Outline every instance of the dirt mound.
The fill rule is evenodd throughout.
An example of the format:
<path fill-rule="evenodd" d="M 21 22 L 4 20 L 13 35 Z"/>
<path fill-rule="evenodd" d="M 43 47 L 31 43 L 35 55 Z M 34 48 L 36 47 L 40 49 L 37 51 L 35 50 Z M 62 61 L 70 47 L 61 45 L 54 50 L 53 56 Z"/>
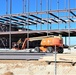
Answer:
<path fill-rule="evenodd" d="M 13 72 L 7 72 L 2 75 L 14 75 Z"/>

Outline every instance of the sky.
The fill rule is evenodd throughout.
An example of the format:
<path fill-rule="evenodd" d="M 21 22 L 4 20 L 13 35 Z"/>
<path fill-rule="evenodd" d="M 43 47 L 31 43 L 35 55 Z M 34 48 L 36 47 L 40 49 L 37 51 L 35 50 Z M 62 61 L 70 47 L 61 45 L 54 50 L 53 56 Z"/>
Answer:
<path fill-rule="evenodd" d="M 31 12 L 41 11 L 52 10 L 58 10 L 59 9 L 60 10 L 65 9 L 69 9 L 69 6 L 72 10 L 72 8 L 76 8 L 76 0 L 70 0 L 70 7 L 69 4 L 69 0 L 30 0 L 24 0 L 25 4 L 23 6 L 23 0 L 12 0 L 12 4 L 11 7 L 12 5 L 11 14 L 14 14 L 22 13 Z M 0 0 L 0 16 L 5 15 L 7 14 L 5 13 L 10 14 L 10 0 Z M 65 24 L 67 29 L 68 29 L 69 25 L 64 23 L 59 23 L 59 29 L 64 29 L 65 28 Z M 70 37 L 70 45 L 75 45 L 76 43 L 76 37 Z M 52 24 L 50 25 L 49 23 L 49 30 L 52 29 L 58 29 L 58 24 Z M 54 13 L 55 15 L 60 16 L 68 16 L 68 13 Z M 70 26 L 73 30 L 74 29 L 76 28 L 76 24 L 75 26 L 76 23 L 71 23 L 70 22 Z M 45 18 L 49 17 L 53 18 L 53 17 L 49 15 L 50 16 L 46 15 L 36 15 L 40 17 L 41 17 L 41 16 Z M 47 23 L 44 27 L 44 25 L 42 25 L 42 29 L 44 30 L 47 29 Z M 36 30 L 36 26 L 30 26 L 30 29 L 32 29 Z M 38 31 L 40 29 L 40 25 L 38 25 Z M 68 38 L 67 36 L 67 42 L 68 40 L 69 42 Z M 8 1 L 8 5 L 7 4 L 6 2 Z M 64 43 L 65 43 L 65 39 L 63 38 L 64 39 Z M 42 5 L 41 2 L 41 1 L 42 1 Z M 66 43 L 69 44 L 68 42 Z M 27 2 L 29 1 L 29 3 Z M 27 5 L 29 4 L 29 6 Z M 6 7 L 8 6 L 8 8 Z"/>

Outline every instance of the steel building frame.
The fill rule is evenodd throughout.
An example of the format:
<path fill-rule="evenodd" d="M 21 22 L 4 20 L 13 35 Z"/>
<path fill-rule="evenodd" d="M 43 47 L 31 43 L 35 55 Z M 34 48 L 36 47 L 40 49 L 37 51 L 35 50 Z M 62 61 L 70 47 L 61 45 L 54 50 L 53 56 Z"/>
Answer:
<path fill-rule="evenodd" d="M 70 23 L 75 23 L 76 21 L 76 13 L 75 15 L 76 11 L 76 8 L 70 8 L 70 0 L 68 0 L 68 10 L 67 8 L 63 9 L 59 9 L 59 1 L 61 0 L 56 0 L 57 2 L 57 9 L 55 10 L 51 10 L 51 8 L 49 9 L 49 1 L 52 2 L 50 1 L 52 0 L 46 0 L 46 9 L 47 9 L 46 11 L 42 11 L 42 5 L 43 1 L 41 0 L 40 0 L 39 4 L 40 2 L 40 11 L 37 10 L 38 9 L 38 5 L 37 4 L 38 0 L 36 0 L 36 10 L 35 12 L 30 12 L 29 8 L 30 4 L 30 0 L 22 0 L 23 2 L 23 11 L 21 14 L 17 13 L 19 14 L 12 14 L 12 0 L 10 0 L 10 14 L 8 14 L 8 0 L 6 0 L 6 15 L 0 16 L 0 32 L 1 30 L 0 36 L 3 37 L 1 36 L 5 37 L 3 36 L 9 36 L 9 40 L 10 42 L 9 43 L 10 49 L 11 47 L 11 42 L 13 41 L 10 41 L 11 40 L 11 36 L 16 34 L 18 35 L 23 34 L 27 35 L 27 39 L 28 37 L 39 36 L 45 36 L 43 35 L 49 36 L 47 35 L 62 34 L 64 36 L 69 36 L 69 40 L 70 40 L 70 36 L 76 36 L 76 31 L 75 29 L 71 29 L 70 27 Z M 66 24 L 64 25 L 68 24 L 68 29 L 62 29 L 64 30 L 59 29 L 59 25 L 62 24 Z M 55 30 L 49 29 L 49 26 L 51 29 L 51 25 L 53 24 L 57 24 L 58 25 L 58 29 Z M 36 26 L 36 30 L 33 30 L 28 27 L 33 25 L 34 26 Z M 46 25 L 45 24 L 47 25 L 47 29 L 45 30 L 42 29 L 42 25 Z M 68 13 L 68 15 L 60 16 L 58 15 L 61 13 Z M 46 18 L 42 17 L 43 15 L 47 15 L 47 17 Z M 40 29 L 39 30 L 37 29 L 38 25 L 40 25 Z M 20 29 L 23 31 L 18 31 Z M 16 30 L 12 30 L 14 29 L 16 28 Z M 64 0 L 65 2 L 67 1 L 65 0 Z M 50 5 L 52 4 L 50 2 Z M 32 36 L 29 35 L 33 34 L 32 35 Z M 27 13 L 26 11 L 27 8 Z M 70 41 L 69 44 L 70 46 Z M 38 16 L 39 14 L 40 16 Z"/>

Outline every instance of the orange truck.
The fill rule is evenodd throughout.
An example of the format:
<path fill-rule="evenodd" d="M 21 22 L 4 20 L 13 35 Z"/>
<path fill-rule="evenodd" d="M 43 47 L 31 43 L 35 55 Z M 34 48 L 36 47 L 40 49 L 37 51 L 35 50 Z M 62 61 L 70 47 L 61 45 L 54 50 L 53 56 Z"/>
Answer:
<path fill-rule="evenodd" d="M 49 37 L 41 37 L 41 39 L 39 39 L 40 37 L 37 37 L 38 39 L 35 38 L 33 38 L 33 41 L 31 42 L 31 38 L 25 38 L 24 42 L 23 43 L 21 47 L 21 48 L 18 48 L 22 50 L 22 49 L 26 49 L 29 44 L 29 48 L 33 48 L 35 52 L 50 52 L 51 53 L 51 52 L 54 52 L 56 50 L 58 53 L 63 53 L 63 39 L 62 39 L 62 36 L 60 35 L 59 36 L 53 36 L 51 37 L 49 36 Z M 41 40 L 39 41 L 39 40 Z M 29 43 L 28 43 L 29 42 Z"/>
<path fill-rule="evenodd" d="M 48 37 L 41 40 L 40 47 L 35 47 L 35 49 L 37 52 L 41 52 L 39 51 L 44 52 L 54 52 L 56 48 L 56 51 L 59 53 L 63 53 L 63 40 L 60 34 L 59 36 L 58 36 Z"/>

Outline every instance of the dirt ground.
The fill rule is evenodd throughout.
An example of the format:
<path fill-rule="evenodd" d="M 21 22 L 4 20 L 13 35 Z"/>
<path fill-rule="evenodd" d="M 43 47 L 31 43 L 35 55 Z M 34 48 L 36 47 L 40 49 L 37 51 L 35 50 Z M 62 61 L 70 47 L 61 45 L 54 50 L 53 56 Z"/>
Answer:
<path fill-rule="evenodd" d="M 57 63 L 56 65 L 58 66 L 55 67 L 55 63 L 52 63 L 48 64 L 47 62 L 41 61 L 34 61 L 36 60 L 32 61 L 20 60 L 0 60 L 0 75 L 55 75 L 55 68 L 58 68 L 56 70 L 57 75 L 76 75 L 76 65 L 72 66 L 71 63 Z"/>

